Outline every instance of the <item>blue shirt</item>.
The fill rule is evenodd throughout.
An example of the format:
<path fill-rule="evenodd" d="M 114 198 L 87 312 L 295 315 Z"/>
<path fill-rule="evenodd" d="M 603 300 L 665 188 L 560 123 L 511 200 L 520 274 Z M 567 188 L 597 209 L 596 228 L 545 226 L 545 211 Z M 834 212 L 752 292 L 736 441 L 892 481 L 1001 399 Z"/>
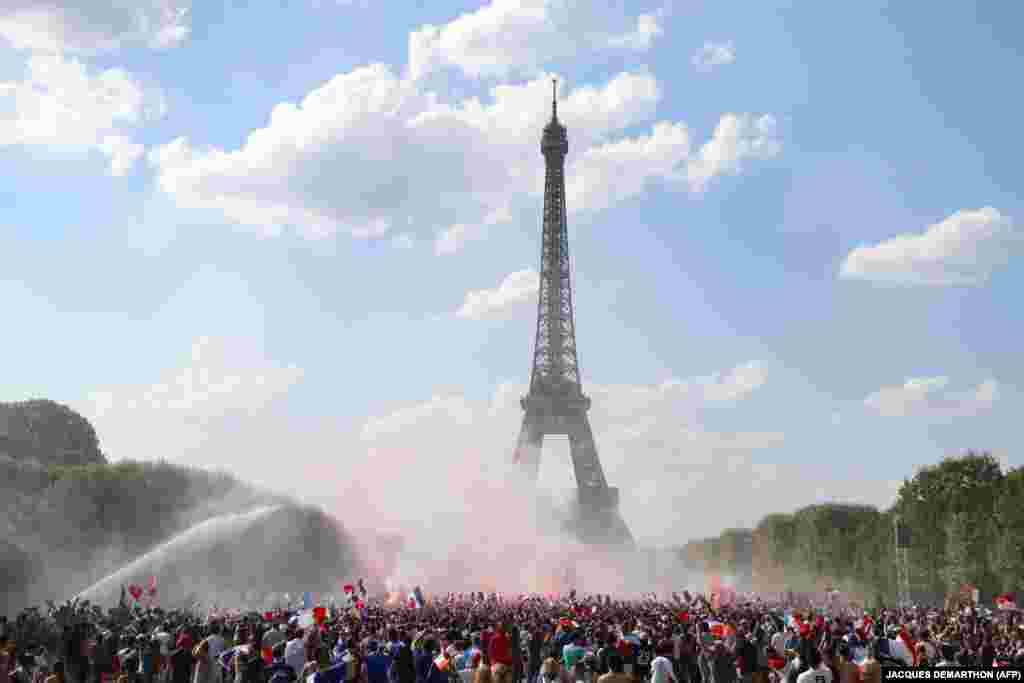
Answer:
<path fill-rule="evenodd" d="M 388 674 L 392 661 L 392 657 L 379 653 L 370 654 L 366 659 L 368 683 L 387 683 L 388 679 Z"/>

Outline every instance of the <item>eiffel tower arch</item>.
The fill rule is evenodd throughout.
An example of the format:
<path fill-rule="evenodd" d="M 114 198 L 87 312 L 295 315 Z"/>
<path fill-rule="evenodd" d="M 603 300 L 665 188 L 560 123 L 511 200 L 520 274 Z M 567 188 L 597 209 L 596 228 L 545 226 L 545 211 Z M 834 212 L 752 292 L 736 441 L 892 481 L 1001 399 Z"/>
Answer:
<path fill-rule="evenodd" d="M 566 128 L 557 118 L 556 84 L 553 84 L 552 118 L 544 128 L 541 145 L 546 167 L 542 230 L 542 246 L 536 334 L 529 392 L 521 400 L 524 416 L 514 457 L 533 482 L 538 478 L 543 441 L 546 436 L 563 435 L 568 437 L 577 490 L 573 519 L 573 531 L 585 543 L 604 546 L 633 547 L 633 537 L 618 511 L 618 489 L 609 486 L 602 468 L 587 413 L 592 402 L 582 391 L 576 345 L 565 197 L 564 163 L 568 148 Z"/>

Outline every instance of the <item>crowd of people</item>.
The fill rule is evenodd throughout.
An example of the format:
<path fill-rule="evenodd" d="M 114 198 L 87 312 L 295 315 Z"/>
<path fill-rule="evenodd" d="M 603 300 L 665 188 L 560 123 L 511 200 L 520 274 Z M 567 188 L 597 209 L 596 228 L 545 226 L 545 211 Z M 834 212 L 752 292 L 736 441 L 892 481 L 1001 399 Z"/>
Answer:
<path fill-rule="evenodd" d="M 344 605 L 310 609 L 282 608 L 250 613 L 131 607 L 24 611 L 12 620 L 0 619 L 0 683 L 396 683 L 869 683 L 878 683 L 885 667 L 968 666 L 1024 666 L 1024 619 L 1019 612 L 970 606 L 951 608 L 908 607 L 872 610 L 738 596 L 725 606 L 714 596 L 674 594 L 670 597 L 623 600 L 572 593 L 564 596 L 459 594 L 415 603 L 363 596 Z"/>

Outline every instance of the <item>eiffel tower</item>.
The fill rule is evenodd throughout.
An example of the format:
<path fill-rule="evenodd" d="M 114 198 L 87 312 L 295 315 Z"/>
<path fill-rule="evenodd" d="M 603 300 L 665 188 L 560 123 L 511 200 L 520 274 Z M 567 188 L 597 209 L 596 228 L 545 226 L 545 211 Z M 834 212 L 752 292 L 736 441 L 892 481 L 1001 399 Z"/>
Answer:
<path fill-rule="evenodd" d="M 564 164 L 568 148 L 566 129 L 557 118 L 557 82 L 553 82 L 552 120 L 544 128 L 541 145 L 546 167 L 540 279 L 536 336 L 529 392 L 520 401 L 525 413 L 514 456 L 534 482 L 538 478 L 543 440 L 548 435 L 568 435 L 577 488 L 577 497 L 571 521 L 572 530 L 581 541 L 591 545 L 633 547 L 633 537 L 618 511 L 618 488 L 609 487 L 599 460 L 593 434 L 587 415 L 591 402 L 582 392 L 576 346 L 566 214 Z"/>

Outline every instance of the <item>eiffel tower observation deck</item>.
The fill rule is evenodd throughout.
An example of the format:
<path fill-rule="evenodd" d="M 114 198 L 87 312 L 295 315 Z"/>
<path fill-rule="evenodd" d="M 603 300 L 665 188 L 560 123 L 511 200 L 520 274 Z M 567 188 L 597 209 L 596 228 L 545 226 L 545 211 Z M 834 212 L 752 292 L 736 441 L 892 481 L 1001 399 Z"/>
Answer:
<path fill-rule="evenodd" d="M 535 482 L 538 476 L 544 436 L 568 435 L 577 488 L 576 503 L 572 520 L 573 532 L 584 543 L 604 546 L 633 547 L 633 537 L 618 511 L 619 489 L 609 486 L 599 459 L 592 430 L 587 415 L 591 400 L 582 392 L 576 343 L 565 196 L 565 158 L 568 151 L 567 130 L 557 117 L 557 83 L 553 83 L 552 117 L 543 130 L 541 145 L 546 167 L 537 322 L 529 393 L 521 399 L 524 416 L 515 452 L 515 459 Z"/>

